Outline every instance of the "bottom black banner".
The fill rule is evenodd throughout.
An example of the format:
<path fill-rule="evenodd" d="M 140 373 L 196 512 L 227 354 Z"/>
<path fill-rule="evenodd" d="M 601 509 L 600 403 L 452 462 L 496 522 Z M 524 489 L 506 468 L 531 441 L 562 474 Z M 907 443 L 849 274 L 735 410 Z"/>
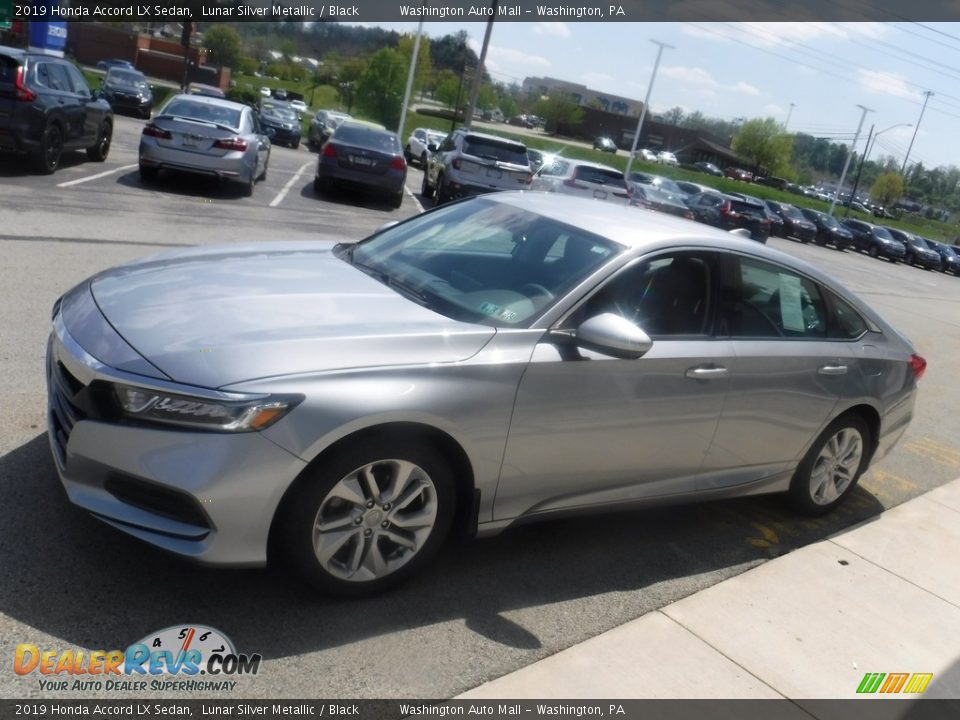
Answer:
<path fill-rule="evenodd" d="M 85 700 L 58 699 L 54 700 L 0 700 L 0 718 L 63 719 L 77 717 L 105 720 L 124 718 L 216 717 L 275 718 L 361 718 L 368 720 L 432 717 L 545 718 L 611 718 L 615 720 L 797 720 L 953 720 L 960 717 L 960 700 L 853 699 L 849 700 L 464 700 L 438 701 L 410 700 L 221 700 L 119 699 Z"/>

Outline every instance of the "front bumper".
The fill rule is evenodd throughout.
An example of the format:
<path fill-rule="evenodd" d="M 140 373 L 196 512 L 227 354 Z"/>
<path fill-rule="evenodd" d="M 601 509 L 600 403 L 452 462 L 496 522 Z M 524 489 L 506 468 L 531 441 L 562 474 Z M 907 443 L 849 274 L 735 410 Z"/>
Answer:
<path fill-rule="evenodd" d="M 116 370 L 94 359 L 72 338 L 58 314 L 47 351 L 48 411 L 48 436 L 57 471 L 70 501 L 123 532 L 166 550 L 208 565 L 265 565 L 270 526 L 283 494 L 306 464 L 259 433 L 217 433 L 138 426 L 93 417 L 87 412 L 89 396 L 113 380 L 150 384 L 152 379 Z"/>

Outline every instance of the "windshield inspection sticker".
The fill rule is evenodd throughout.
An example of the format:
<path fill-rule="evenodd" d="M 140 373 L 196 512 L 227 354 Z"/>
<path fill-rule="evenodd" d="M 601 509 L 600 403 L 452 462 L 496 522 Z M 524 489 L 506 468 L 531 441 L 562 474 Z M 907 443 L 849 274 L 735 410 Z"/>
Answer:
<path fill-rule="evenodd" d="M 782 325 L 785 330 L 796 332 L 804 332 L 805 324 L 802 309 L 802 290 L 800 278 L 792 275 L 780 274 L 780 305 Z"/>
<path fill-rule="evenodd" d="M 488 302 L 484 302 L 479 305 L 479 310 L 484 313 L 490 316 L 497 316 L 502 310 L 501 306 Z"/>

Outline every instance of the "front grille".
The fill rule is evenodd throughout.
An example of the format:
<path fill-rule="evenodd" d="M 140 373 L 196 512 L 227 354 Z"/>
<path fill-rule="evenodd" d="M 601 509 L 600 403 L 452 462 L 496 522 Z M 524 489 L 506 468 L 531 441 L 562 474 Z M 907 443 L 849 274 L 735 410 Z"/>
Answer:
<path fill-rule="evenodd" d="M 77 405 L 76 398 L 85 388 L 82 382 L 72 375 L 62 363 L 57 360 L 52 352 L 48 354 L 49 431 L 53 441 L 57 461 L 61 469 L 65 466 L 67 442 L 76 422 L 86 418 L 87 414 Z"/>

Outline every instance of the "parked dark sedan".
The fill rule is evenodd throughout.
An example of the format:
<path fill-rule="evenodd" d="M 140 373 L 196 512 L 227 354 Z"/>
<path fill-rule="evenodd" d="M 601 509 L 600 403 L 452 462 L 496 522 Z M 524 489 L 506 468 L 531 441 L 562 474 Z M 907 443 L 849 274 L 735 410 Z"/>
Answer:
<path fill-rule="evenodd" d="M 852 233 L 829 214 L 807 208 L 800 208 L 802 214 L 816 226 L 816 233 L 815 242 L 819 245 L 823 246 L 831 244 L 838 250 L 842 251 L 852 246 Z"/>
<path fill-rule="evenodd" d="M 906 252 L 904 262 L 911 265 L 924 268 L 928 270 L 939 270 L 941 263 L 940 253 L 928 247 L 924 239 L 920 237 L 889 226 L 883 226 L 894 239 L 904 244 Z"/>
<path fill-rule="evenodd" d="M 718 177 L 722 177 L 724 173 L 719 167 L 712 163 L 702 161 L 694 163 L 693 168 L 694 170 Z"/>
<path fill-rule="evenodd" d="M 929 247 L 938 252 L 941 258 L 941 263 L 940 270 L 945 273 L 952 273 L 956 276 L 960 276 L 960 255 L 955 247 L 925 238 L 923 238 Z"/>
<path fill-rule="evenodd" d="M 906 250 L 903 244 L 893 238 L 885 228 L 852 218 L 846 218 L 841 222 L 852 234 L 852 247 L 861 252 L 867 252 L 872 258 L 884 257 L 894 264 L 906 257 Z"/>
<path fill-rule="evenodd" d="M 113 68 L 123 68 L 132 70 L 135 69 L 134 64 L 130 61 L 122 59 L 105 59 L 97 62 L 95 67 L 100 70 L 107 71 Z"/>
<path fill-rule="evenodd" d="M 301 140 L 301 126 L 296 111 L 287 104 L 276 101 L 265 100 L 261 103 L 260 112 L 260 120 L 264 130 L 275 144 L 285 144 L 294 149 L 298 148 Z"/>
<path fill-rule="evenodd" d="M 314 185 L 315 192 L 321 193 L 340 187 L 353 187 L 362 191 L 389 195 L 393 207 L 400 207 L 403 200 L 407 166 L 399 138 L 395 133 L 354 122 L 343 122 L 320 151 Z"/>
<path fill-rule="evenodd" d="M 126 111 L 135 113 L 144 118 L 149 118 L 152 112 L 153 98 L 150 87 L 144 74 L 138 71 L 120 67 L 114 67 L 108 71 L 101 88 L 102 95 L 114 111 Z"/>
<path fill-rule="evenodd" d="M 804 243 L 814 241 L 817 234 L 817 226 L 809 220 L 794 206 L 787 203 L 776 202 L 767 199 L 764 203 L 766 207 L 779 216 L 783 221 L 783 237 L 795 238 Z"/>
<path fill-rule="evenodd" d="M 107 101 L 93 94 L 84 77 L 70 61 L 49 55 L 0 46 L 0 151 L 8 151 L 28 156 L 37 171 L 44 174 L 54 173 L 60 165 L 62 154 L 67 151 L 85 149 L 89 160 L 103 162 L 107 157 L 111 144 L 114 116 Z"/>
<path fill-rule="evenodd" d="M 765 243 L 770 235 L 770 222 L 767 218 L 762 203 L 740 197 L 710 192 L 704 192 L 687 198 L 685 202 L 692 212 L 695 220 L 726 230 L 744 228 L 749 230 L 753 239 Z"/>
<path fill-rule="evenodd" d="M 694 216 L 692 211 L 681 201 L 675 198 L 671 194 L 652 185 L 633 184 L 630 201 L 630 206 L 641 207 L 693 220 Z"/>

